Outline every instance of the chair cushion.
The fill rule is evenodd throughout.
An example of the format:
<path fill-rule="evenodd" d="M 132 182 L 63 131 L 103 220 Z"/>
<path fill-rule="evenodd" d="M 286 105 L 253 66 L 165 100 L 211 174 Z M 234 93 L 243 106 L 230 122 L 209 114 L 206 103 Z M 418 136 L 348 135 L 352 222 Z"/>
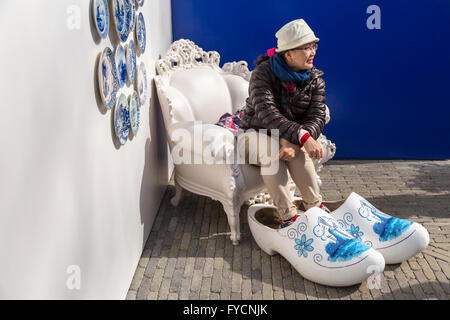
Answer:
<path fill-rule="evenodd" d="M 228 87 L 231 97 L 233 109 L 233 113 L 245 106 L 246 100 L 249 95 L 248 88 L 250 83 L 238 75 L 228 74 L 224 74 L 223 77 L 227 83 Z"/>
<path fill-rule="evenodd" d="M 171 86 L 167 86 L 164 92 L 167 98 L 171 101 L 172 107 L 172 119 L 173 123 L 188 121 L 194 121 L 195 119 L 192 109 L 189 102 L 183 94 L 177 89 Z"/>
<path fill-rule="evenodd" d="M 222 77 L 219 73 L 215 71 L 209 66 L 199 66 L 186 70 L 179 70 L 172 75 L 170 85 L 179 90 L 189 102 L 193 112 L 195 119 L 211 124 L 217 122 L 221 115 L 227 112 L 232 113 L 232 102 L 226 81 Z"/>

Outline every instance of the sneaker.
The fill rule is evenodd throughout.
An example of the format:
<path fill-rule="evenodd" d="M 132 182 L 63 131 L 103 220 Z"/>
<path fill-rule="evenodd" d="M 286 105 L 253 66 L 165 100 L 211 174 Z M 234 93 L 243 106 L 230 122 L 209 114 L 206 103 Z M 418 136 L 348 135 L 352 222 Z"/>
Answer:
<path fill-rule="evenodd" d="M 321 209 L 327 212 L 327 213 L 331 213 L 331 209 L 330 211 L 329 208 L 328 208 L 324 205 L 322 204 L 318 207 Z"/>
<path fill-rule="evenodd" d="M 280 224 L 279 229 L 281 229 L 289 226 L 296 221 L 296 220 L 299 216 L 298 214 L 289 219 L 281 221 Z"/>

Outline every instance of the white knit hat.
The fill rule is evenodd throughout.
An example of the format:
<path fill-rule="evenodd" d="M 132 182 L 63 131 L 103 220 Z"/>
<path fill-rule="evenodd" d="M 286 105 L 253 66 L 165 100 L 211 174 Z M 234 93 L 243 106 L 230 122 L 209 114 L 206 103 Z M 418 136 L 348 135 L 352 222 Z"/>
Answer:
<path fill-rule="evenodd" d="M 319 41 L 319 38 L 317 38 L 312 30 L 303 19 L 298 19 L 290 22 L 283 26 L 275 35 L 278 40 L 276 52 L 280 52 L 298 47 L 304 44 L 311 43 L 309 42 Z"/>

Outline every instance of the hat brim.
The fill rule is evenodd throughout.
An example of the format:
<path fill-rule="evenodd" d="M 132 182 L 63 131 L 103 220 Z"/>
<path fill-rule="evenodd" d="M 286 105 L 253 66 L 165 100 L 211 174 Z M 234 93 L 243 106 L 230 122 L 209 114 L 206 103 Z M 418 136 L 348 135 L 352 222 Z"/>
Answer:
<path fill-rule="evenodd" d="M 285 51 L 296 48 L 305 44 L 313 42 L 317 42 L 321 40 L 313 35 L 315 34 L 309 34 L 299 39 L 297 39 L 291 42 L 279 47 L 274 51 L 277 52 L 277 53 Z"/>

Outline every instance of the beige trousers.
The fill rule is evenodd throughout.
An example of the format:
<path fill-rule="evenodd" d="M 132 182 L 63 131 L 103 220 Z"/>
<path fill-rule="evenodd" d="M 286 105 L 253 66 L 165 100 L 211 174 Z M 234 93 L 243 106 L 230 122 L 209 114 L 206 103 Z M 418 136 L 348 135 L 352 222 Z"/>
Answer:
<path fill-rule="evenodd" d="M 245 158 L 245 163 L 249 164 L 253 164 L 261 167 L 261 175 L 265 185 L 276 207 L 280 219 L 285 220 L 291 218 L 296 214 L 297 210 L 288 188 L 288 170 L 294 182 L 301 193 L 305 209 L 320 205 L 322 202 L 322 198 L 318 184 L 316 171 L 312 160 L 306 152 L 304 148 L 296 148 L 296 155 L 294 159 L 289 161 L 279 160 L 278 155 L 279 148 L 287 142 L 281 137 L 279 141 L 275 141 L 272 137 L 258 131 L 250 130 L 238 136 L 238 149 L 241 157 Z M 267 169 L 272 165 L 272 171 Z M 271 152 L 276 147 L 276 149 Z"/>

